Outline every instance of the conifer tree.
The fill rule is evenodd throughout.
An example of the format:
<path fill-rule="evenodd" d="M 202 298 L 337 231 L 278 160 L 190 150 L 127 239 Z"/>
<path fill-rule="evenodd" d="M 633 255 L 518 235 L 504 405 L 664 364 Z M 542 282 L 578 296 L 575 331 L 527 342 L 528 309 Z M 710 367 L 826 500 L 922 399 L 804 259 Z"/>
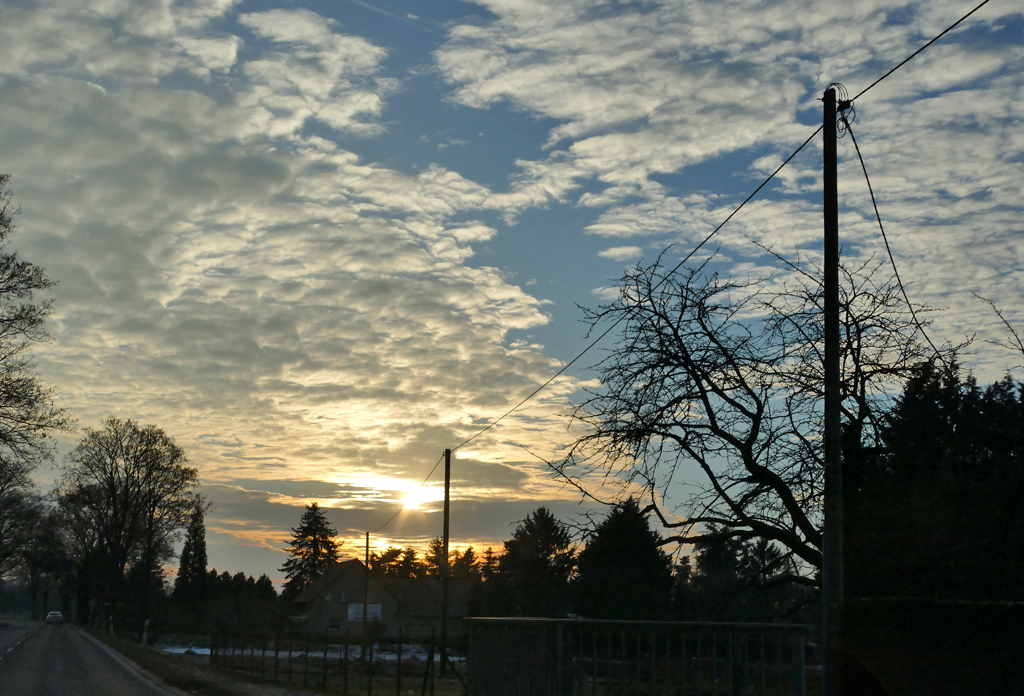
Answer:
<path fill-rule="evenodd" d="M 207 571 L 207 552 L 205 536 L 205 514 L 208 508 L 206 501 L 200 496 L 196 496 L 188 523 L 184 545 L 180 557 L 179 571 L 175 581 L 174 594 L 175 598 L 188 602 L 200 601 L 205 598 Z"/>
<path fill-rule="evenodd" d="M 580 613 L 589 618 L 602 619 L 643 619 L 652 620 L 664 616 L 669 608 L 673 582 L 671 560 L 661 549 L 662 539 L 658 533 L 650 529 L 648 520 L 635 499 L 631 498 L 615 506 L 604 520 L 598 524 L 592 536 L 578 558 L 578 578 L 576 584 Z"/>
<path fill-rule="evenodd" d="M 337 532 L 329 524 L 317 503 L 313 503 L 305 508 L 299 527 L 292 529 L 293 537 L 288 550 L 290 557 L 279 570 L 286 573 L 287 583 L 281 596 L 287 601 L 298 596 L 306 586 L 320 576 L 338 561 L 340 544 L 336 540 Z"/>

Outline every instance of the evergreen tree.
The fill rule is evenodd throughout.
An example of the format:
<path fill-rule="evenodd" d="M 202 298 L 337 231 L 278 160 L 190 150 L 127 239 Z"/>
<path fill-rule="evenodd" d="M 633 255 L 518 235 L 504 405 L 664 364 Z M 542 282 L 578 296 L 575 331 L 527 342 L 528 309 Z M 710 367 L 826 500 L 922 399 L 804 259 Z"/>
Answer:
<path fill-rule="evenodd" d="M 380 553 L 372 552 L 369 559 L 370 572 L 379 578 L 387 578 L 400 577 L 400 569 L 403 551 L 400 547 L 389 546 L 386 550 Z"/>
<path fill-rule="evenodd" d="M 883 447 L 843 465 L 847 515 L 845 543 L 848 595 L 857 597 L 902 596 L 984 600 L 1024 600 L 1024 512 L 1019 502 L 1024 498 L 1024 385 L 1008 377 L 983 389 L 973 378 L 961 378 L 956 364 L 941 370 L 926 362 L 906 385 L 903 393 L 882 428 Z"/>
<path fill-rule="evenodd" d="M 791 559 L 776 545 L 764 539 L 741 541 L 720 533 L 720 528 L 709 526 L 703 540 L 694 545 L 697 552 L 696 572 L 692 573 L 688 587 L 677 587 L 675 616 L 687 620 L 714 621 L 773 622 L 782 620 L 812 623 L 818 619 L 817 613 L 806 614 L 803 608 L 821 604 L 817 589 L 787 581 L 794 575 Z"/>
<path fill-rule="evenodd" d="M 480 580 L 480 571 L 478 559 L 472 546 L 469 546 L 464 552 L 460 553 L 456 550 L 452 552 L 451 573 L 451 577 L 456 580 Z"/>
<path fill-rule="evenodd" d="M 317 578 L 338 561 L 340 544 L 336 540 L 337 532 L 329 524 L 317 503 L 313 503 L 306 507 L 298 528 L 292 528 L 293 537 L 288 550 L 290 557 L 280 569 L 286 574 L 287 582 L 281 597 L 288 601 L 299 595 L 306 586 Z"/>
<path fill-rule="evenodd" d="M 442 537 L 439 536 L 434 538 L 429 542 L 424 561 L 426 575 L 433 577 L 440 577 L 442 571 L 444 556 L 444 542 Z"/>
<path fill-rule="evenodd" d="M 417 554 L 415 549 L 411 547 L 407 547 L 402 550 L 400 559 L 397 566 L 395 577 L 402 578 L 415 578 L 422 577 L 426 572 L 424 564 L 417 558 Z"/>
<path fill-rule="evenodd" d="M 566 615 L 568 608 L 568 583 L 574 567 L 574 551 L 567 528 L 544 507 L 540 507 L 518 525 L 511 540 L 504 542 L 504 552 L 498 562 L 499 571 L 491 593 L 491 611 L 526 616 L 558 617 Z"/>
<path fill-rule="evenodd" d="M 180 563 L 173 593 L 174 598 L 189 603 L 201 602 L 205 597 L 205 589 L 207 577 L 207 552 L 205 534 L 205 516 L 208 506 L 201 496 L 196 496 L 186 530 L 186 535 L 180 558 Z"/>
<path fill-rule="evenodd" d="M 597 527 L 577 559 L 578 577 L 575 586 L 579 612 L 588 618 L 601 619 L 655 619 L 664 617 L 670 607 L 673 582 L 671 560 L 660 548 L 661 536 L 649 528 L 648 520 L 634 499 L 629 499 L 613 507 L 609 514 Z"/>
<path fill-rule="evenodd" d="M 498 557 L 494 552 L 492 548 L 488 547 L 483 554 L 483 558 L 479 565 L 481 577 L 485 582 L 491 580 L 498 573 Z"/>

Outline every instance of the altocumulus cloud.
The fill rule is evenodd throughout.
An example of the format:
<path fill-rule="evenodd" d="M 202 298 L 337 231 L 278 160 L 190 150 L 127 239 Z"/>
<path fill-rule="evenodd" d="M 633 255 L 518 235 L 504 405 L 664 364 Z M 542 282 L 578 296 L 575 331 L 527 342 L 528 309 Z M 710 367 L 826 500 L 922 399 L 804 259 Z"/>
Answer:
<path fill-rule="evenodd" d="M 839 3 L 798 0 L 776 4 L 755 1 L 607 3 L 584 0 L 479 0 L 495 17 L 491 22 L 455 26 L 435 57 L 458 102 L 480 110 L 504 103 L 556 122 L 549 132 L 547 157 L 522 164 L 526 169 L 559 182 L 561 199 L 599 212 L 585 231 L 605 238 L 644 239 L 645 247 L 656 249 L 676 240 L 680 257 L 725 217 L 739 199 L 811 133 L 820 120 L 819 96 L 827 81 L 844 82 L 853 95 L 976 4 L 954 1 L 896 3 L 879 0 Z M 1021 229 L 1024 63 L 1020 12 L 990 3 L 956 31 L 858 101 L 856 129 L 912 300 L 947 309 L 933 316 L 938 340 L 958 341 L 966 333 L 997 339 L 1005 335 L 996 318 L 969 294 L 972 289 L 997 299 L 1018 326 L 1024 323 Z M 715 240 L 727 258 L 759 255 L 749 239 L 814 262 L 820 242 L 820 144 L 782 173 L 780 193 L 750 207 Z M 844 254 L 863 258 L 884 252 L 852 145 L 848 137 L 839 144 Z M 1014 363 L 1014 357 L 979 341 L 974 366 L 990 379 Z M 711 181 L 709 166 L 735 153 L 725 166 L 732 172 L 741 161 L 740 181 Z M 611 247 L 600 255 L 625 261 L 634 247 Z M 692 170 L 702 172 L 676 184 L 671 177 Z M 723 188 L 735 191 L 727 199 L 716 193 Z"/>
<path fill-rule="evenodd" d="M 110 412 L 159 424 L 180 442 L 200 469 L 214 503 L 215 552 L 234 539 L 263 548 L 298 520 L 297 506 L 325 494 L 350 511 L 338 519 L 346 533 L 383 520 L 396 507 L 407 482 L 421 479 L 440 453 L 516 402 L 558 366 L 538 348 L 505 345 L 506 332 L 547 322 L 542 304 L 492 268 L 466 266 L 473 246 L 496 232 L 467 213 L 512 208 L 489 190 L 437 165 L 412 175 L 364 163 L 336 142 L 380 135 L 387 95 L 401 85 L 379 75 L 387 51 L 307 10 L 275 10 L 237 15 L 237 35 L 223 29 L 233 3 L 44 3 L 0 8 L 0 143 L 24 213 L 19 249 L 58 280 L 53 346 L 41 356 L 41 368 L 87 427 Z M 543 499 L 549 486 L 532 463 L 516 470 L 504 464 L 530 458 L 487 436 L 474 443 L 474 455 L 461 461 L 457 486 L 467 497 L 501 489 L 507 499 Z M 501 436 L 551 450 L 564 436 L 564 426 L 538 427 L 544 417 L 563 410 L 574 381 L 566 377 L 520 421 L 511 418 Z M 309 482 L 305 494 L 257 484 L 264 479 Z M 410 527 L 410 539 L 432 536 Z"/>

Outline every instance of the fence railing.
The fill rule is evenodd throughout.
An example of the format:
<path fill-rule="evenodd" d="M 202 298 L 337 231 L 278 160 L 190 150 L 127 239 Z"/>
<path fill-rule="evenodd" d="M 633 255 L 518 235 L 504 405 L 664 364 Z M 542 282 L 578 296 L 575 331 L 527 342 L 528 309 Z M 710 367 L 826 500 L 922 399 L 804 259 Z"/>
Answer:
<path fill-rule="evenodd" d="M 369 642 L 364 655 L 360 639 L 335 630 L 316 632 L 300 630 L 280 633 L 274 636 L 252 636 L 229 633 L 214 634 L 210 640 L 210 663 L 221 668 L 242 672 L 263 681 L 299 685 L 342 694 L 384 694 L 433 693 L 435 680 L 440 667 L 440 657 L 432 630 L 428 641 L 413 639 L 406 642 L 400 630 L 396 640 Z M 464 682 L 462 659 L 457 657 L 446 664 L 455 683 Z"/>
<path fill-rule="evenodd" d="M 468 659 L 469 693 L 474 696 L 805 696 L 805 651 L 809 626 L 800 625 L 539 619 L 467 618 L 470 640 Z"/>

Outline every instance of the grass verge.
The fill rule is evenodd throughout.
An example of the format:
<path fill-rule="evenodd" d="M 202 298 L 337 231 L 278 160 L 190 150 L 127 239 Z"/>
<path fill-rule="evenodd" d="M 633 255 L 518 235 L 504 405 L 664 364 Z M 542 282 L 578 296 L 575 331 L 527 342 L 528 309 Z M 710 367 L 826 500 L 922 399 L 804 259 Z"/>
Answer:
<path fill-rule="evenodd" d="M 200 696 L 285 696 L 304 692 L 282 689 L 272 686 L 259 684 L 239 674 L 225 673 L 210 666 L 205 656 L 171 654 L 108 634 L 89 631 L 91 635 L 117 651 L 143 669 L 158 677 L 168 684 L 189 694 Z"/>

